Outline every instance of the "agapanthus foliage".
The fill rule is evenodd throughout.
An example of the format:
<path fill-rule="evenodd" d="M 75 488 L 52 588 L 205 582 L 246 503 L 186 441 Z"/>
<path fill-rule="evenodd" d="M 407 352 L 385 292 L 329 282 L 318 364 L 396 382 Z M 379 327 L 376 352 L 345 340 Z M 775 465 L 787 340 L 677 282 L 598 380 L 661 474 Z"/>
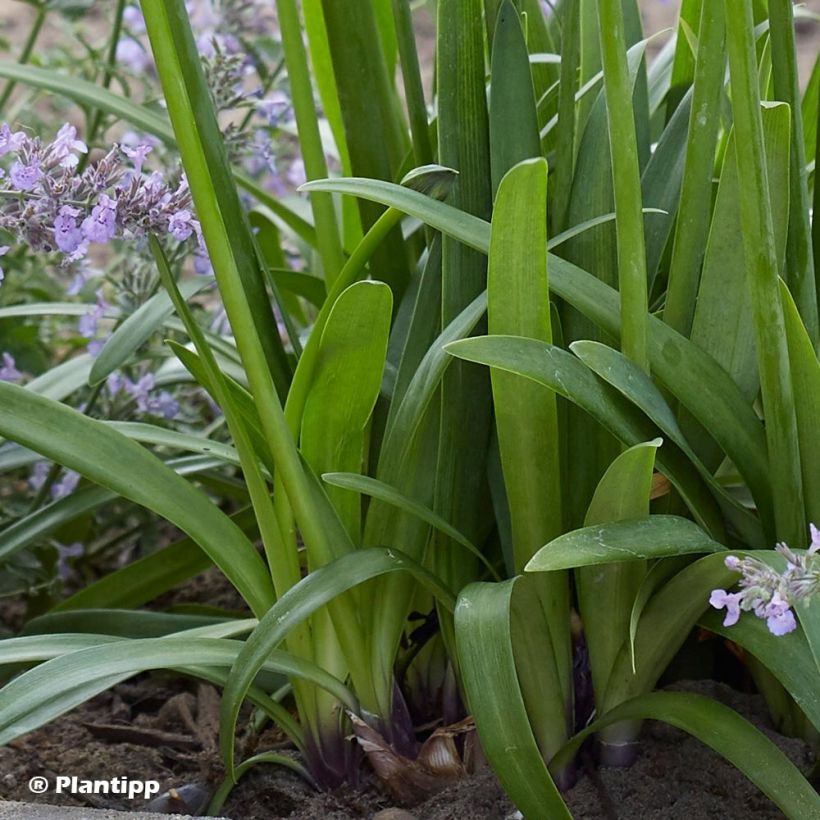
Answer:
<path fill-rule="evenodd" d="M 776 551 L 786 559 L 786 569 L 779 573 L 767 563 L 749 556 L 741 558 L 732 554 L 725 559 L 727 568 L 741 573 L 738 592 L 729 592 L 723 589 L 713 589 L 709 604 L 718 609 L 727 609 L 723 626 L 731 626 L 737 623 L 743 611 L 752 612 L 758 617 L 765 620 L 769 631 L 774 635 L 781 636 L 796 630 L 797 624 L 793 610 L 796 603 L 813 595 L 820 591 L 820 532 L 815 525 L 810 524 L 811 543 L 804 553 L 795 553 L 784 542 L 776 545 Z"/>

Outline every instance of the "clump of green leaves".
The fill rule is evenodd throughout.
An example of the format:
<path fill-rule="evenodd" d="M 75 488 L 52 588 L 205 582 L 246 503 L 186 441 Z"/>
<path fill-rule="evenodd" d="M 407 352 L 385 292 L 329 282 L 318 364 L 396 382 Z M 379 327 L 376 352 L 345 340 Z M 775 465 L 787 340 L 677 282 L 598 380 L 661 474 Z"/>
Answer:
<path fill-rule="evenodd" d="M 20 386 L 0 385 L 0 433 L 179 526 L 189 538 L 76 594 L 39 622 L 42 635 L 8 639 L 0 647 L 3 662 L 45 661 L 0 689 L 0 740 L 11 739 L 137 671 L 168 666 L 224 684 L 221 749 L 232 779 L 271 754 L 238 763 L 233 733 L 246 697 L 284 729 L 301 755 L 300 771 L 325 788 L 354 778 L 359 759 L 347 737 L 353 728 L 379 771 L 407 802 L 420 798 L 432 782 L 413 768 L 420 746 L 412 711 L 420 702 L 447 724 L 473 713 L 484 751 L 513 800 L 527 816 L 569 816 L 558 788 L 570 782 L 577 748 L 593 732 L 606 762 L 629 764 L 644 719 L 663 719 L 701 738 L 742 770 L 791 817 L 816 814 L 818 795 L 773 744 L 732 710 L 698 696 L 652 690 L 696 623 L 725 633 L 708 604 L 710 593 L 735 581 L 726 550 L 768 563 L 776 540 L 800 543 L 807 520 L 818 520 L 820 465 L 813 428 L 820 403 L 815 246 L 810 243 L 811 146 L 803 123 L 817 116 L 816 74 L 802 104 L 796 77 L 793 8 L 786 0 L 683 3 L 677 32 L 650 64 L 636 2 L 559 3 L 547 17 L 537 0 L 438 0 L 436 119 L 427 110 L 407 3 L 395 0 L 389 13 L 366 0 L 276 3 L 307 178 L 305 209 L 268 197 L 231 164 L 183 2 L 144 1 L 145 24 L 167 104 L 167 117 L 107 91 L 38 72 L 19 77 L 130 120 L 179 151 L 232 335 L 221 339 L 203 330 L 160 243 L 150 242 L 164 291 L 179 319 L 168 349 L 224 413 L 225 440 L 105 425 Z M 161 638 L 91 634 L 94 607 L 137 607 L 203 568 L 203 551 L 238 589 L 255 617 L 189 627 L 168 614 Z M 778 640 L 750 618 L 728 633 L 759 660 L 757 681 L 772 705 L 785 703 L 792 724 L 820 725 L 816 696 L 818 629 L 816 607 L 802 603 L 791 636 Z M 232 489 L 245 508 L 229 517 L 181 474 L 202 469 L 163 462 L 137 440 L 240 468 Z M 573 676 L 572 608 L 579 613 L 588 652 L 593 701 L 584 703 Z M 282 264 L 288 244 L 305 252 L 314 275 L 298 278 Z M 440 634 L 419 639 L 408 616 L 435 610 Z M 328 133 L 343 176 L 328 180 Z M 260 198 L 248 215 L 236 185 Z M 405 106 L 392 80 L 399 65 Z M 292 694 L 296 717 L 280 701 Z"/>

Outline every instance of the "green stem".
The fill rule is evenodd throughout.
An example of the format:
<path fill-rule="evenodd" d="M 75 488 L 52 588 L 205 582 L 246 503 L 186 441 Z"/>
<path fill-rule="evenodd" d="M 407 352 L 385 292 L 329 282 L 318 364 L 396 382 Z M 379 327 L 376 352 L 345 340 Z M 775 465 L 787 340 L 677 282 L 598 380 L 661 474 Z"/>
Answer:
<path fill-rule="evenodd" d="M 102 87 L 108 90 L 114 75 L 114 70 L 116 63 L 116 56 L 122 28 L 122 23 L 126 0 L 117 0 L 117 4 L 114 14 L 114 21 L 102 81 Z M 93 112 L 87 135 L 87 142 L 90 148 L 96 137 L 103 119 L 103 112 L 97 108 Z M 91 150 L 82 157 L 78 170 L 78 174 L 82 172 L 88 162 Z"/>
<path fill-rule="evenodd" d="M 763 129 L 757 80 L 752 0 L 725 0 L 738 170 L 740 185 L 740 211 L 748 281 L 755 328 L 755 337 L 771 470 L 771 482 L 775 503 L 775 519 L 778 537 L 788 543 L 800 543 L 804 536 L 804 508 L 795 405 L 778 276 L 779 271 L 768 192 L 769 188 L 763 141 Z"/>
<path fill-rule="evenodd" d="M 301 21 L 295 0 L 276 0 L 284 52 L 301 150 L 308 180 L 326 178 L 328 173 L 319 127 L 306 49 L 303 40 Z M 310 195 L 317 237 L 317 247 L 324 271 L 326 284 L 330 287 L 345 261 L 332 195 L 316 191 Z"/>
<path fill-rule="evenodd" d="M 688 338 L 691 330 L 700 278 L 700 272 L 710 224 L 712 192 L 712 180 L 720 119 L 718 115 L 725 73 L 725 23 L 723 9 L 719 3 L 705 2 L 702 7 L 693 96 L 688 135 L 686 161 L 665 306 L 663 317 L 665 322 Z"/>
<path fill-rule="evenodd" d="M 576 95 L 578 71 L 580 55 L 580 32 L 579 3 L 569 1 L 561 12 L 565 15 L 562 31 L 561 71 L 559 92 L 554 193 L 553 198 L 553 236 L 567 228 L 567 218 L 574 174 L 576 122 Z"/>
<path fill-rule="evenodd" d="M 621 0 L 599 0 L 600 40 L 608 118 L 616 218 L 619 280 L 621 299 L 621 343 L 623 352 L 645 371 L 649 371 L 647 348 L 647 278 L 639 158 L 632 100 L 632 91 L 627 60 L 623 13 Z"/>
<path fill-rule="evenodd" d="M 47 6 L 44 4 L 39 7 L 35 18 L 17 62 L 22 65 L 28 63 L 39 35 L 46 18 L 47 12 Z M 4 110 L 17 84 L 16 81 L 9 80 L 0 96 L 0 111 Z"/>
<path fill-rule="evenodd" d="M 408 0 L 393 0 L 393 12 L 397 34 L 400 62 L 410 123 L 415 161 L 418 167 L 433 163 L 433 153 L 430 139 L 428 118 L 417 50 L 413 29 L 411 12 Z"/>
<path fill-rule="evenodd" d="M 814 263 L 811 245 L 811 230 L 809 216 L 809 198 L 803 126 L 796 52 L 793 0 L 769 0 L 769 13 L 773 83 L 775 99 L 789 103 L 791 116 L 790 187 L 790 202 L 787 248 L 787 262 L 784 276 L 813 343 L 817 345 L 820 333 Z"/>

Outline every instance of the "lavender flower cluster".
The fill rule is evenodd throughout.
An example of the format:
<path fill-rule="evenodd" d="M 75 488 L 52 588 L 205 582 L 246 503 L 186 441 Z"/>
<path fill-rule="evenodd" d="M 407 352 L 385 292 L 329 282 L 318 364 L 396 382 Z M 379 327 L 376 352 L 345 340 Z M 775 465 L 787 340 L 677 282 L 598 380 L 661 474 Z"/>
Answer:
<path fill-rule="evenodd" d="M 796 554 L 785 543 L 778 544 L 775 550 L 786 559 L 787 567 L 781 574 L 767 564 L 755 558 L 729 555 L 725 561 L 727 568 L 741 573 L 740 591 L 732 593 L 722 589 L 713 589 L 709 603 L 717 609 L 727 609 L 723 625 L 728 626 L 736 625 L 742 611 L 750 611 L 765 621 L 770 632 L 777 636 L 785 635 L 796 629 L 797 624 L 792 607 L 799 601 L 820 591 L 820 531 L 815 525 L 810 524 L 811 543 L 805 554 Z"/>
<path fill-rule="evenodd" d="M 0 157 L 7 156 L 12 160 L 8 171 L 0 168 L 0 227 L 37 251 L 61 253 L 66 264 L 84 259 L 93 243 L 104 244 L 116 238 L 141 238 L 150 233 L 167 234 L 182 242 L 195 235 L 201 248 L 201 233 L 198 221 L 193 217 L 190 193 L 185 178 L 174 188 L 170 187 L 160 173 L 143 174 L 142 169 L 152 145 L 145 143 L 134 146 L 115 145 L 97 162 L 78 174 L 79 154 L 87 152 L 87 146 L 78 138 L 75 127 L 66 123 L 51 143 L 46 144 L 22 131 L 13 132 L 5 122 L 0 127 Z M 0 253 L 9 251 L 5 245 Z"/>

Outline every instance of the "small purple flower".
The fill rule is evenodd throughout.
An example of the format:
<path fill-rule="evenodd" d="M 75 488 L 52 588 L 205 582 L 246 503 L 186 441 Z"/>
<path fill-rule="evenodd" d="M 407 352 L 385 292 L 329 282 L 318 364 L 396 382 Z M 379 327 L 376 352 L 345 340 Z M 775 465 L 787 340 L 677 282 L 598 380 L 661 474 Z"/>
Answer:
<path fill-rule="evenodd" d="M 120 374 L 115 372 L 109 376 L 106 382 L 106 387 L 111 397 L 115 397 L 124 387 L 124 379 Z"/>
<path fill-rule="evenodd" d="M 167 420 L 172 420 L 179 414 L 180 408 L 179 404 L 168 391 L 161 391 L 157 397 L 149 399 L 147 403 L 147 410 L 155 415 L 161 415 Z"/>
<path fill-rule="evenodd" d="M 26 137 L 23 132 L 11 132 L 7 123 L 3 123 L 0 127 L 0 156 L 4 155 L 8 153 L 18 151 L 25 141 Z"/>
<path fill-rule="evenodd" d="M 139 7 L 134 5 L 128 5 L 123 12 L 123 23 L 133 34 L 143 34 L 146 30 L 144 17 Z"/>
<path fill-rule="evenodd" d="M 190 210 L 184 209 L 170 215 L 168 223 L 168 229 L 172 236 L 179 241 L 185 241 L 194 233 L 194 220 Z"/>
<path fill-rule="evenodd" d="M 210 275 L 214 271 L 208 253 L 204 248 L 200 247 L 194 252 L 193 259 L 194 272 L 199 275 Z"/>
<path fill-rule="evenodd" d="M 12 186 L 21 191 L 30 191 L 34 189 L 42 176 L 42 171 L 37 163 L 24 164 L 18 160 L 11 166 L 9 177 Z"/>
<path fill-rule="evenodd" d="M 290 107 L 290 101 L 285 93 L 281 91 L 274 91 L 270 97 L 257 103 L 257 111 L 267 120 L 270 127 L 277 127 L 282 118 Z"/>
<path fill-rule="evenodd" d="M 777 543 L 775 550 L 786 562 L 785 570 L 778 571 L 767 561 L 748 555 L 742 558 L 731 554 L 725 558 L 725 564 L 730 570 L 740 573 L 739 585 L 740 589 L 737 593 L 728 593 L 724 590 L 713 590 L 709 604 L 719 609 L 725 607 L 728 611 L 723 625 L 730 626 L 737 622 L 741 611 L 752 612 L 759 618 L 765 620 L 770 633 L 776 636 L 784 636 L 797 628 L 797 621 L 792 607 L 801 600 L 816 594 L 820 588 L 820 532 L 814 524 L 810 524 L 811 544 L 805 552 L 795 552 L 784 543 Z"/>
<path fill-rule="evenodd" d="M 296 158 L 291 164 L 286 174 L 286 178 L 290 184 L 297 188 L 304 184 L 307 181 L 306 170 L 304 162 L 301 158 Z"/>
<path fill-rule="evenodd" d="M 0 381 L 15 383 L 20 381 L 24 375 L 16 368 L 16 362 L 13 356 L 7 352 L 3 352 L 2 357 L 3 364 L 0 368 Z"/>
<path fill-rule="evenodd" d="M 136 74 L 152 72 L 154 67 L 152 56 L 139 42 L 129 37 L 123 37 L 118 41 L 116 54 L 117 62 L 129 68 Z"/>
<path fill-rule="evenodd" d="M 153 150 L 153 146 L 144 142 L 135 146 L 121 145 L 121 149 L 126 156 L 134 163 L 135 170 L 137 174 L 141 174 L 143 166 L 149 153 Z"/>
<path fill-rule="evenodd" d="M 80 480 L 80 474 L 72 470 L 66 470 L 58 481 L 54 482 L 50 491 L 52 497 L 56 500 L 68 496 L 73 492 Z"/>
<path fill-rule="evenodd" d="M 79 161 L 78 158 L 74 152 L 87 153 L 88 149 L 87 145 L 82 141 L 76 138 L 77 132 L 75 127 L 66 122 L 59 131 L 52 145 L 53 156 L 58 160 L 61 167 L 70 169 L 76 167 Z"/>
<path fill-rule="evenodd" d="M 764 608 L 762 615 L 765 619 L 770 632 L 778 637 L 789 633 L 796 629 L 797 624 L 793 613 L 787 601 L 783 600 L 777 592 L 772 599 Z"/>
<path fill-rule="evenodd" d="M 128 393 L 136 402 L 138 411 L 146 413 L 149 409 L 149 395 L 155 384 L 153 374 L 147 373 L 138 379 L 136 383 L 126 379 L 124 383 L 125 388 Z"/>
<path fill-rule="evenodd" d="M 50 471 L 50 463 L 45 461 L 36 462 L 28 479 L 28 483 L 33 490 L 38 490 L 44 485 Z"/>
<path fill-rule="evenodd" d="M 69 559 L 80 557 L 84 554 L 84 547 L 79 541 L 69 545 L 64 545 L 57 543 L 57 572 L 60 578 L 64 581 L 69 579 L 72 573 L 72 569 L 69 563 Z"/>
<path fill-rule="evenodd" d="M 82 228 L 85 238 L 92 242 L 105 243 L 113 239 L 116 234 L 117 201 L 105 194 L 101 194 L 97 205 L 93 208 L 90 216 L 83 220 Z"/>
<path fill-rule="evenodd" d="M 722 589 L 716 589 L 712 591 L 709 601 L 710 605 L 717 609 L 721 609 L 726 608 L 727 612 L 723 622 L 724 626 L 728 627 L 736 624 L 740 616 L 740 602 L 742 597 L 742 593 L 729 593 Z"/>
<path fill-rule="evenodd" d="M 72 253 L 78 249 L 83 240 L 83 233 L 77 223 L 77 218 L 82 211 L 78 208 L 66 205 L 61 207 L 54 222 L 54 237 L 58 248 L 65 253 Z"/>
<path fill-rule="evenodd" d="M 808 549 L 808 554 L 811 555 L 817 554 L 820 550 L 820 530 L 812 523 L 810 526 L 811 543 Z"/>
<path fill-rule="evenodd" d="M 0 257 L 4 256 L 10 251 L 10 246 L 5 245 L 0 247 Z M 4 270 L 0 265 L 0 282 L 4 281 L 5 275 Z"/>
<path fill-rule="evenodd" d="M 92 310 L 82 316 L 79 321 L 79 332 L 84 337 L 90 339 L 96 335 L 99 321 L 111 306 L 105 301 L 102 290 L 98 289 L 96 292 L 96 304 Z"/>

